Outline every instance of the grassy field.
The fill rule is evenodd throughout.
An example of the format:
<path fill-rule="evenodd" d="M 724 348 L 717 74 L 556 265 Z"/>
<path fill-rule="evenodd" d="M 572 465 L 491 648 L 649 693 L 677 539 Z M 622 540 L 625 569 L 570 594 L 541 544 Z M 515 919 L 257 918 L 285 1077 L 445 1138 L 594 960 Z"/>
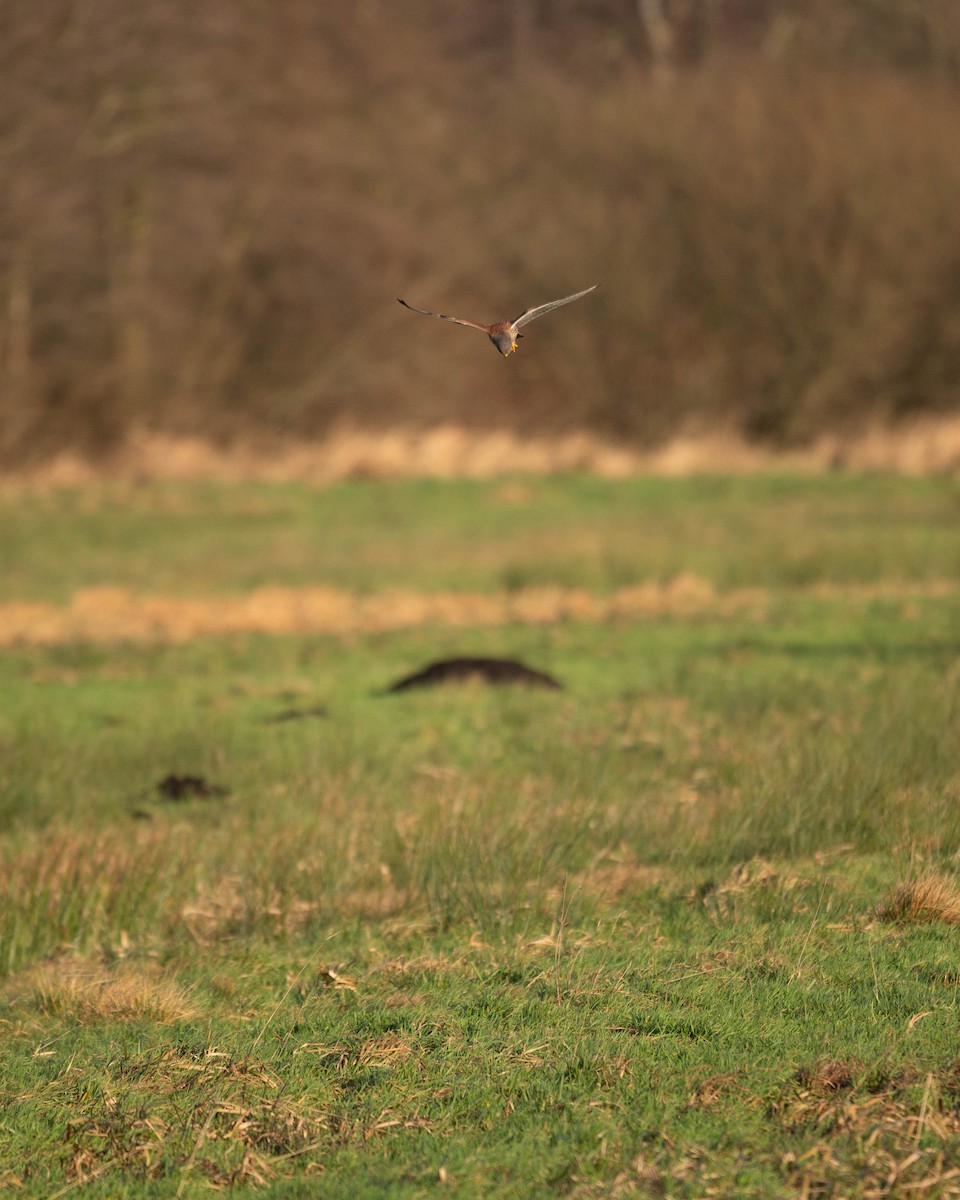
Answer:
<path fill-rule="evenodd" d="M 23 605 L 0 662 L 0 1186 L 26 1196 L 198 1196 L 226 1188 L 262 1196 L 960 1196 L 960 488 L 955 480 L 834 477 L 685 480 L 516 479 L 489 483 L 351 483 L 335 487 L 172 485 L 0 497 L 0 621 Z M 321 586 L 364 604 L 443 592 L 445 605 L 419 621 L 265 633 L 230 623 L 252 588 Z M 388 695 L 390 682 L 436 658 L 467 654 L 513 656 L 560 679 L 563 691 L 465 686 Z M 171 623 L 135 637 L 101 622 L 94 636 L 53 637 L 51 619 L 83 590 L 110 587 L 168 609 Z M 543 587 L 581 598 L 523 619 L 486 618 L 476 596 L 528 597 Z M 223 611 L 223 632 L 172 639 L 164 633 L 200 597 Z M 157 785 L 172 776 L 196 779 L 195 795 L 171 796 Z M 616 598 L 650 585 L 657 603 L 628 606 Z M 581 596 L 608 597 L 602 621 Z"/>
<path fill-rule="evenodd" d="M 950 478 L 852 477 L 839 474 L 811 481 L 803 477 L 707 477 L 676 481 L 654 477 L 614 481 L 578 476 L 472 481 L 347 482 L 316 491 L 300 484 L 245 486 L 167 483 L 138 487 L 108 485 L 27 495 L 0 491 L 0 600 L 66 600 L 76 589 L 104 584 L 174 595 L 237 592 L 256 587 L 318 583 L 367 593 L 402 586 L 425 590 L 514 588 L 547 583 L 606 591 L 618 586 L 691 573 L 721 588 L 756 585 L 783 590 L 799 584 L 956 581 L 960 574 L 960 482 Z"/>

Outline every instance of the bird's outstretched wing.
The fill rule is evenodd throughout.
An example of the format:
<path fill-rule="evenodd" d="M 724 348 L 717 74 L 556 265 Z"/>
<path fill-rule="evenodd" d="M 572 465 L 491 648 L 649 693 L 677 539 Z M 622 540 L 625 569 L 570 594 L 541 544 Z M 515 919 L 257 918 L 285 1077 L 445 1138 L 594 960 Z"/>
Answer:
<path fill-rule="evenodd" d="M 526 310 L 517 317 L 512 323 L 516 328 L 520 328 L 531 321 L 559 307 L 584 296 L 596 289 L 598 285 L 594 285 L 584 290 L 554 301 Z"/>
<path fill-rule="evenodd" d="M 398 302 L 405 307 L 414 312 L 449 321 L 465 326 L 475 328 L 488 333 L 488 326 L 472 321 L 440 313 L 427 310 L 423 310 L 410 305 L 403 299 L 398 298 Z"/>

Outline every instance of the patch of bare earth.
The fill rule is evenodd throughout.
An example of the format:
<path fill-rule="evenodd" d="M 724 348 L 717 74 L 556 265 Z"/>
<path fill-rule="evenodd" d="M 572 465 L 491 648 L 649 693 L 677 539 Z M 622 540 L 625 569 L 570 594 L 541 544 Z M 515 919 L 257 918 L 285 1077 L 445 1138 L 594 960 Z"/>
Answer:
<path fill-rule="evenodd" d="M 485 479 L 513 473 L 547 474 L 582 471 L 613 478 L 647 474 L 676 477 L 707 473 L 749 473 L 779 468 L 812 473 L 828 470 L 887 471 L 916 475 L 960 470 L 960 416 L 927 417 L 894 427 L 878 425 L 851 436 L 825 435 L 800 450 L 782 451 L 750 443 L 734 432 L 718 431 L 683 434 L 651 451 L 615 444 L 584 430 L 532 438 L 507 430 L 478 431 L 451 424 L 425 429 L 406 428 L 366 431 L 346 426 L 313 443 L 283 439 L 218 446 L 202 438 L 174 436 L 140 429 L 109 457 L 94 461 L 68 450 L 31 469 L 6 474 L 2 485 L 11 490 L 76 486 L 107 480 L 137 482 L 166 479 L 210 479 L 228 482 L 263 481 L 323 484 L 346 479 L 415 477 Z"/>

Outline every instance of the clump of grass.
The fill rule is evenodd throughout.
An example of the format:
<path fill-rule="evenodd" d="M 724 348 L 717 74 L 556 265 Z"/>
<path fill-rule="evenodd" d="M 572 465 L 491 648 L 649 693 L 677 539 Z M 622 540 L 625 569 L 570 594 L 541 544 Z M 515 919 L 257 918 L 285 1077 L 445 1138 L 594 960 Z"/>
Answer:
<path fill-rule="evenodd" d="M 73 1019 L 84 1024 L 117 1021 L 149 1020 L 166 1024 L 194 1017 L 197 1011 L 187 992 L 173 981 L 139 965 L 125 964 L 114 966 L 79 958 L 46 963 L 30 971 L 23 980 L 22 989 L 31 1004 L 45 1015 Z"/>
<path fill-rule="evenodd" d="M 797 1082 L 804 1090 L 814 1093 L 835 1093 L 852 1087 L 861 1065 L 851 1060 L 841 1060 L 829 1058 L 819 1060 L 812 1065 L 801 1066 L 797 1072 Z"/>
<path fill-rule="evenodd" d="M 936 922 L 952 925 L 960 924 L 960 887 L 954 879 L 940 872 L 930 870 L 915 879 L 896 885 L 889 899 L 877 909 L 880 920 L 900 924 L 927 922 Z"/>
<path fill-rule="evenodd" d="M 570 882 L 585 893 L 601 903 L 610 903 L 654 889 L 662 887 L 671 880 L 671 874 L 665 867 L 644 862 L 635 855 L 627 845 L 621 843 L 616 849 L 603 851 L 587 867 L 572 878 Z"/>

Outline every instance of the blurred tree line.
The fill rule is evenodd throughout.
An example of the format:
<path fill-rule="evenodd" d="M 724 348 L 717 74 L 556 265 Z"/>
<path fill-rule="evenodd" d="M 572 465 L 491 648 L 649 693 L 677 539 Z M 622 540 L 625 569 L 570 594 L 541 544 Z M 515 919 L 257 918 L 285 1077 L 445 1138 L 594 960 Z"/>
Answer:
<path fill-rule="evenodd" d="M 359 0 L 348 7 L 310 0 L 35 0 L 0 10 L 0 462 L 25 463 L 69 446 L 97 456 L 118 447 L 134 427 L 228 439 L 319 436 L 341 422 L 371 428 L 448 422 L 540 432 L 583 427 L 636 444 L 652 444 L 683 428 L 719 425 L 778 443 L 959 406 L 960 376 L 960 5 L 954 0 L 414 0 Z M 394 299 L 490 321 L 596 282 L 596 294 L 530 328 L 519 355 L 502 362 L 475 333 L 410 316 Z"/>

